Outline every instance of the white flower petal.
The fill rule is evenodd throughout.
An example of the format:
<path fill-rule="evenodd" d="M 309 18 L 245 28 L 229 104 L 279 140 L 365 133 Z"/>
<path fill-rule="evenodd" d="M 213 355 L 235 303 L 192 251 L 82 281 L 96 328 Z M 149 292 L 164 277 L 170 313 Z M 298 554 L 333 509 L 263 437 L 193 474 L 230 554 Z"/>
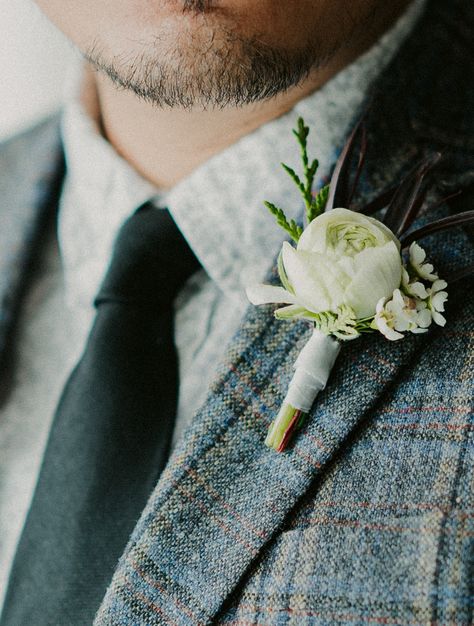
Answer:
<path fill-rule="evenodd" d="M 432 311 L 432 313 L 433 321 L 438 325 L 444 327 L 446 323 L 446 321 L 445 317 L 436 311 Z"/>
<path fill-rule="evenodd" d="M 435 294 L 431 299 L 431 303 L 435 310 L 438 311 L 444 311 L 444 305 L 448 298 L 448 296 L 447 292 L 441 292 L 443 291 L 436 293 Z"/>
<path fill-rule="evenodd" d="M 396 318 L 394 324 L 394 329 L 400 332 L 404 332 L 409 331 L 412 325 L 409 320 L 402 316 Z"/>
<path fill-rule="evenodd" d="M 424 285 L 420 281 L 416 281 L 410 282 L 410 278 L 407 270 L 403 267 L 402 274 L 402 284 L 405 292 L 410 295 L 422 299 L 428 298 L 428 293 Z"/>
<path fill-rule="evenodd" d="M 368 317 L 374 314 L 378 301 L 383 297 L 389 297 L 400 284 L 401 278 L 401 258 L 397 247 L 392 241 L 383 246 L 376 248 L 368 248 L 356 256 L 354 260 L 357 271 L 354 279 L 346 291 L 345 302 L 353 308 L 358 318 Z"/>
<path fill-rule="evenodd" d="M 376 305 L 376 314 L 381 314 L 384 308 L 385 304 L 387 300 L 387 297 L 383 297 L 381 298 L 380 298 Z"/>
<path fill-rule="evenodd" d="M 409 251 L 410 255 L 410 264 L 416 274 L 425 280 L 432 282 L 438 280 L 438 275 L 434 273 L 434 268 L 432 264 L 424 262 L 426 258 L 426 252 L 415 242 L 413 242 L 410 247 Z"/>
<path fill-rule="evenodd" d="M 397 332 L 392 328 L 388 324 L 386 319 L 382 316 L 375 318 L 375 323 L 379 331 L 388 339 L 392 341 L 398 340 L 404 337 L 401 333 Z"/>
<path fill-rule="evenodd" d="M 438 277 L 438 275 L 434 273 L 434 267 L 431 263 L 427 263 L 422 265 L 417 268 L 420 276 L 426 280 L 433 281 L 435 281 Z"/>
<path fill-rule="evenodd" d="M 395 307 L 400 312 L 404 309 L 406 304 L 404 299 L 401 293 L 400 289 L 395 289 L 393 293 L 393 295 L 392 300 Z"/>
<path fill-rule="evenodd" d="M 417 297 L 421 299 L 424 299 L 428 297 L 428 295 L 427 291 L 425 287 L 421 282 L 417 281 L 415 281 L 409 285 L 409 293 L 412 295 Z"/>
<path fill-rule="evenodd" d="M 369 216 L 343 208 L 336 208 L 317 217 L 306 227 L 299 240 L 297 249 L 303 251 L 326 253 L 327 249 L 327 230 L 329 226 L 344 224 L 363 227 L 370 231 L 372 235 L 376 237 L 378 245 L 383 245 L 391 240 L 399 249 L 400 245 L 398 240 L 389 228 L 379 221 Z"/>
<path fill-rule="evenodd" d="M 282 287 L 260 284 L 246 287 L 246 293 L 249 300 L 252 304 L 257 305 L 272 303 L 285 303 L 292 304 L 296 302 L 295 297 Z"/>
<path fill-rule="evenodd" d="M 292 304 L 275 310 L 274 315 L 279 319 L 291 319 L 302 318 L 307 312 L 307 310 L 300 306 L 295 304 Z"/>
<path fill-rule="evenodd" d="M 319 258 L 321 265 L 319 272 L 314 270 L 314 255 L 303 252 L 299 252 L 292 247 L 288 242 L 285 242 L 282 253 L 283 263 L 289 280 L 295 292 L 295 301 L 311 311 L 316 312 L 331 310 L 333 301 L 324 279 L 324 269 L 327 265 L 327 259 Z M 333 288 L 337 289 L 337 285 Z"/>
<path fill-rule="evenodd" d="M 417 321 L 419 327 L 423 328 L 427 328 L 431 325 L 432 317 L 430 312 L 428 308 L 426 308 L 420 311 L 419 310 Z"/>
<path fill-rule="evenodd" d="M 422 264 L 426 257 L 426 253 L 421 246 L 414 241 L 410 246 L 409 250 L 410 260 L 413 265 L 417 265 Z"/>
<path fill-rule="evenodd" d="M 446 288 L 447 287 L 447 283 L 445 280 L 441 279 L 437 279 L 433 284 L 431 288 L 431 293 L 435 293 L 440 291 Z"/>

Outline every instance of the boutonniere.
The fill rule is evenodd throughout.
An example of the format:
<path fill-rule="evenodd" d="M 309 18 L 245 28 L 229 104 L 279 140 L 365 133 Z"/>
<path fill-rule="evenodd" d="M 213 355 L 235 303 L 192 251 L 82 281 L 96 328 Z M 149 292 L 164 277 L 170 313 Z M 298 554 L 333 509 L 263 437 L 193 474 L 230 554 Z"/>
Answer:
<path fill-rule="evenodd" d="M 255 305 L 274 303 L 284 304 L 274 312 L 278 320 L 305 320 L 313 326 L 313 333 L 294 364 L 294 373 L 281 409 L 270 427 L 265 444 L 279 452 L 286 448 L 293 435 L 302 425 L 319 391 L 324 389 L 343 342 L 355 340 L 365 333 L 381 333 L 388 341 L 400 341 L 408 333 L 426 333 L 432 324 L 445 326 L 444 306 L 448 297 L 446 280 L 440 277 L 417 241 L 427 235 L 461 224 L 474 221 L 474 210 L 440 220 L 406 234 L 425 200 L 424 178 L 440 159 L 438 152 L 426 158 L 395 188 L 358 212 L 349 209 L 363 166 L 367 146 L 365 129 L 362 123 L 355 128 L 340 156 L 330 183 L 315 193 L 313 187 L 319 161 L 309 159 L 307 148 L 309 129 L 300 117 L 294 133 L 300 147 L 303 169 L 302 179 L 289 165 L 281 164 L 296 185 L 304 200 L 306 223 L 305 227 L 287 218 L 283 210 L 268 201 L 264 203 L 293 242 L 284 241 L 278 260 L 278 270 L 281 286 L 255 285 L 247 288 L 247 297 Z M 351 184 L 350 166 L 359 137 L 360 145 L 357 170 Z M 368 214 L 389 205 L 381 222 Z"/>

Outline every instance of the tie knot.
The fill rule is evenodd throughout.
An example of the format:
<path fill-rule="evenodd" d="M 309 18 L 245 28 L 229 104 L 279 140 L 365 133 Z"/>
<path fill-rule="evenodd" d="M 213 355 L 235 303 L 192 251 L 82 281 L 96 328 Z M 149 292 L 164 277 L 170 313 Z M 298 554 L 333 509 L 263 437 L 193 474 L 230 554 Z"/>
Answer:
<path fill-rule="evenodd" d="M 199 263 L 176 225 L 167 209 L 158 209 L 147 203 L 127 220 L 120 229 L 116 239 L 110 264 L 96 300 L 96 306 L 106 302 L 123 302 L 144 305 L 170 305 L 186 281 L 199 267 Z"/>

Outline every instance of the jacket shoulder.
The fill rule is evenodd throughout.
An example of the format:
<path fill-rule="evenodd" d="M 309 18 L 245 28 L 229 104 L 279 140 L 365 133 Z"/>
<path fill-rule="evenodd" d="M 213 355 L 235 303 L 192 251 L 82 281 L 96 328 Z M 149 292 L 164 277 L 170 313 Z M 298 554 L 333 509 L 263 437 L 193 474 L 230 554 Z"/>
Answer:
<path fill-rule="evenodd" d="M 59 129 L 59 114 L 47 118 L 27 129 L 5 140 L 0 143 L 0 214 L 4 213 L 12 204 L 19 205 L 24 205 L 28 198 L 37 188 L 42 181 L 46 182 L 57 170 L 61 157 L 61 149 Z"/>
<path fill-rule="evenodd" d="M 1 143 L 0 148 L 0 374 L 4 365 L 22 296 L 44 226 L 56 201 L 63 171 L 63 158 L 59 133 L 59 115 L 47 119 Z"/>

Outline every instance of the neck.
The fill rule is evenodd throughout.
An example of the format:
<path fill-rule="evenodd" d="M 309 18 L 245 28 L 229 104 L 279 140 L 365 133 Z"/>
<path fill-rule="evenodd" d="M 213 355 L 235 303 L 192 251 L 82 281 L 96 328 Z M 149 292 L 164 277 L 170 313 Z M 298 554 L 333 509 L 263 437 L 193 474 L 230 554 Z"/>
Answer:
<path fill-rule="evenodd" d="M 371 46 L 390 26 L 406 6 L 406 2 L 398 3 L 398 10 L 386 15 L 377 28 L 373 28 L 352 45 L 344 47 L 323 67 L 312 72 L 303 83 L 271 99 L 245 106 L 203 110 L 198 108 L 189 110 L 160 108 L 141 100 L 130 91 L 117 90 L 108 77 L 99 73 L 93 75 L 104 134 L 119 154 L 123 157 L 145 178 L 162 190 L 169 189 L 210 158 L 257 128 L 287 112 L 300 100 L 321 87 L 331 78 Z"/>

